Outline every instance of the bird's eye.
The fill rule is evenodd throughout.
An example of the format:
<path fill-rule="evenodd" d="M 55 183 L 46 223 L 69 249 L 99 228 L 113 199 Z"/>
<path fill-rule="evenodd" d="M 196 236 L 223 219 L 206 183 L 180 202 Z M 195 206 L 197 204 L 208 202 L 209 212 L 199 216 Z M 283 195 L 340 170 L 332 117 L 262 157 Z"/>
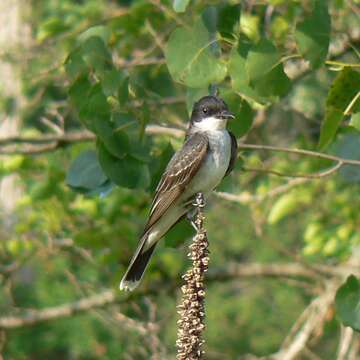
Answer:
<path fill-rule="evenodd" d="M 208 111 L 208 110 L 205 106 L 202 110 L 204 114 L 205 112 L 205 115 Z"/>

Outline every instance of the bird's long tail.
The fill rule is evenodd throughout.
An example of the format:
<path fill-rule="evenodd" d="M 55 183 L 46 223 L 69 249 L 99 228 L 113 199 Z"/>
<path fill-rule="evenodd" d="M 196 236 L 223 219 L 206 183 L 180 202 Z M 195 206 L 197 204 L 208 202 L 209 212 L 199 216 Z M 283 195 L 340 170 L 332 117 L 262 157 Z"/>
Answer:
<path fill-rule="evenodd" d="M 132 291 L 137 287 L 141 280 L 153 252 L 156 246 L 156 242 L 149 247 L 147 246 L 148 234 L 144 234 L 127 270 L 120 283 L 120 290 Z"/>

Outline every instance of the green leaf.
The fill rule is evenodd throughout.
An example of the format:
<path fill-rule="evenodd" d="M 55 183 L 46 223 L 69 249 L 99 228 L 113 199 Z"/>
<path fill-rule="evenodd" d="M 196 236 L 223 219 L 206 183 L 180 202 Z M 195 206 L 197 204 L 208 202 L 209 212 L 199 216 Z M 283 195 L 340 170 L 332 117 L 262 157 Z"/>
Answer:
<path fill-rule="evenodd" d="M 236 137 L 240 137 L 246 134 L 250 129 L 253 123 L 255 113 L 254 111 L 246 100 L 242 99 L 238 104 L 241 104 L 236 107 L 229 103 L 229 106 L 234 113 L 236 118 L 229 122 L 229 129 L 234 133 Z"/>
<path fill-rule="evenodd" d="M 355 133 L 342 137 L 335 145 L 336 151 L 336 155 L 343 158 L 355 160 L 360 160 L 360 134 Z M 339 171 L 341 177 L 348 182 L 360 182 L 360 167 L 355 165 L 343 165 Z"/>
<path fill-rule="evenodd" d="M 105 71 L 101 80 L 101 83 L 103 91 L 106 96 L 117 96 L 117 93 L 119 88 L 122 84 L 124 80 L 124 76 L 121 72 L 116 69 L 112 69 L 112 70 Z"/>
<path fill-rule="evenodd" d="M 92 36 L 83 43 L 81 47 L 84 60 L 89 67 L 95 71 L 98 75 L 102 75 L 107 70 L 112 70 L 112 58 L 110 53 L 104 42 L 100 37 L 96 36 Z"/>
<path fill-rule="evenodd" d="M 246 67 L 250 82 L 254 82 L 262 78 L 268 74 L 280 61 L 280 57 L 275 46 L 268 39 L 262 38 L 258 43 L 252 46 L 249 50 L 246 63 Z"/>
<path fill-rule="evenodd" d="M 260 24 L 261 20 L 259 16 L 250 14 L 245 12 L 244 11 L 241 15 L 240 20 L 240 28 L 241 32 L 245 34 L 247 37 L 256 42 L 260 39 Z"/>
<path fill-rule="evenodd" d="M 334 81 L 331 86 L 326 102 L 327 107 L 331 106 L 341 111 L 345 111 L 346 109 L 357 94 L 360 88 L 360 73 L 350 67 L 345 67 L 336 77 Z M 354 103 L 353 108 L 356 107 Z M 357 102 L 360 103 L 360 101 Z"/>
<path fill-rule="evenodd" d="M 127 152 L 134 158 L 141 162 L 145 163 L 149 162 L 150 147 L 149 146 L 149 139 L 145 137 L 142 140 L 141 136 L 142 128 L 140 122 L 136 119 L 130 114 L 126 113 L 120 113 L 118 112 L 113 114 L 112 118 L 115 126 L 115 131 L 125 131 L 129 139 L 129 144 L 130 150 Z"/>
<path fill-rule="evenodd" d="M 230 131 L 232 131 L 237 138 L 242 136 L 247 133 L 250 129 L 252 125 L 255 113 L 247 101 L 236 94 L 230 90 L 225 91 L 220 91 L 220 96 L 224 99 L 227 104 L 229 108 L 235 115 L 235 119 L 228 122 L 228 127 Z"/>
<path fill-rule="evenodd" d="M 174 0 L 173 3 L 173 8 L 175 12 L 180 13 L 185 12 L 188 5 L 189 5 L 190 1 L 191 0 Z"/>
<path fill-rule="evenodd" d="M 109 152 L 101 141 L 98 141 L 98 159 L 103 170 L 110 180 L 119 186 L 132 189 L 137 188 L 146 188 L 150 182 L 150 178 L 148 166 L 142 162 L 134 158 L 130 154 L 121 159 L 115 157 Z"/>
<path fill-rule="evenodd" d="M 294 190 L 279 197 L 274 204 L 271 209 L 267 219 L 269 224 L 273 224 L 277 223 L 284 218 L 290 214 L 293 213 L 300 208 L 300 206 L 309 204 L 312 201 L 311 194 L 308 189 L 304 189 L 300 190 Z"/>
<path fill-rule="evenodd" d="M 360 86 L 360 73 L 348 67 L 346 67 L 338 74 L 334 81 L 328 94 L 326 102 L 325 119 L 322 124 L 320 135 L 319 146 L 322 149 L 329 145 L 333 139 L 340 124 L 344 116 L 344 113 L 347 108 L 356 95 Z"/>
<path fill-rule="evenodd" d="M 50 37 L 52 37 L 64 32 L 64 31 L 68 30 L 69 26 L 64 23 L 63 19 L 62 19 L 58 17 L 50 17 L 50 18 L 41 24 L 38 31 L 37 37 L 40 42 L 44 41 L 45 40 Z"/>
<path fill-rule="evenodd" d="M 64 63 L 66 72 L 68 76 L 72 79 L 74 79 L 81 75 L 86 74 L 88 70 L 87 65 L 83 59 L 82 55 L 82 51 L 79 47 L 69 54 Z"/>
<path fill-rule="evenodd" d="M 276 201 L 272 207 L 267 219 L 268 223 L 272 225 L 277 223 L 286 216 L 288 215 L 297 209 L 299 202 L 297 196 L 294 192 L 292 192 L 282 196 Z"/>
<path fill-rule="evenodd" d="M 360 284 L 359 280 L 354 275 L 350 275 L 345 282 L 338 290 L 335 297 L 335 306 L 337 314 L 345 326 L 349 326 L 355 330 L 360 332 Z"/>
<path fill-rule="evenodd" d="M 353 127 L 359 131 L 360 131 L 360 112 L 353 114 L 350 121 L 349 125 Z"/>
<path fill-rule="evenodd" d="M 249 51 L 251 47 L 251 43 L 247 41 L 242 41 L 238 43 L 238 47 L 234 47 L 231 52 L 228 65 L 228 70 L 231 77 L 232 87 L 234 91 L 254 100 L 255 101 L 262 104 L 268 102 L 265 98 L 259 95 L 257 91 L 250 86 L 250 81 L 246 67 L 246 59 Z"/>
<path fill-rule="evenodd" d="M 93 26 L 87 29 L 82 33 L 79 35 L 78 39 L 80 43 L 83 43 L 92 37 L 97 37 L 101 38 L 104 43 L 108 43 L 110 38 L 111 34 L 110 30 L 108 26 L 100 25 L 96 25 L 98 26 Z"/>
<path fill-rule="evenodd" d="M 122 80 L 118 88 L 117 95 L 117 96 L 120 106 L 124 106 L 127 104 L 129 97 L 129 79 L 127 76 L 126 78 Z"/>
<path fill-rule="evenodd" d="M 87 77 L 88 76 L 82 76 L 77 79 L 74 82 L 70 87 L 68 92 L 70 99 L 72 103 L 75 107 L 77 111 L 80 111 L 82 107 L 86 106 L 86 105 L 88 101 L 88 96 L 91 90 L 92 85 Z"/>
<path fill-rule="evenodd" d="M 97 127 L 96 123 L 103 120 L 101 119 L 110 119 L 110 107 L 104 94 L 100 82 L 91 87 L 90 91 L 87 96 L 83 96 L 81 107 L 79 107 L 79 116 L 81 120 L 88 129 L 96 133 L 97 133 Z"/>
<path fill-rule="evenodd" d="M 211 40 L 208 32 L 202 21 L 199 18 L 192 27 L 188 28 L 181 27 L 176 29 L 171 35 L 166 47 L 165 55 L 169 71 L 174 80 L 190 87 L 198 88 L 207 86 L 211 83 L 217 83 L 223 80 L 226 74 L 226 66 L 212 54 L 210 50 Z"/>
<path fill-rule="evenodd" d="M 241 5 L 237 4 L 233 5 L 226 4 L 220 8 L 218 18 L 218 25 L 217 27 L 222 36 L 225 36 L 233 38 L 233 33 L 238 31 L 235 27 L 239 23 L 240 19 L 241 9 Z"/>
<path fill-rule="evenodd" d="M 250 98 L 259 103 L 265 103 L 271 100 L 275 100 L 280 96 L 286 95 L 290 88 L 290 81 L 284 72 L 280 56 L 275 46 L 268 39 L 263 39 L 257 44 L 252 46 L 248 41 L 241 41 L 238 45 L 238 47 L 233 49 L 230 55 L 229 64 L 229 73 L 231 77 L 233 89 L 243 95 Z"/>
<path fill-rule="evenodd" d="M 100 186 L 106 182 L 107 178 L 100 166 L 97 158 L 95 150 L 88 150 L 81 153 L 71 164 L 66 177 L 66 183 L 70 186 L 74 188 L 82 188 L 90 190 L 94 189 Z"/>
<path fill-rule="evenodd" d="M 319 67 L 325 60 L 327 55 L 329 45 L 331 28 L 331 21 L 328 9 L 328 2 L 321 0 L 316 0 L 311 15 L 305 16 L 304 21 L 298 23 L 296 27 L 295 38 L 300 53 L 304 58 L 308 60 L 313 68 Z"/>
<path fill-rule="evenodd" d="M 283 69 L 280 55 L 274 45 L 268 39 L 262 39 L 249 50 L 245 65 L 250 83 L 259 94 L 263 96 L 282 96 L 286 95 L 290 88 L 291 84 Z"/>
<path fill-rule="evenodd" d="M 228 70 L 232 80 L 232 86 L 234 90 L 240 92 L 248 90 L 250 81 L 246 68 L 246 60 L 249 51 L 251 47 L 251 43 L 242 41 L 240 41 L 237 48 L 235 47 L 232 49 L 229 60 Z"/>
<path fill-rule="evenodd" d="M 344 116 L 342 111 L 331 106 L 326 109 L 325 114 L 325 119 L 321 127 L 319 145 L 319 149 L 323 149 L 330 144 L 335 135 L 338 128 Z"/>
<path fill-rule="evenodd" d="M 201 88 L 187 88 L 186 95 L 186 104 L 187 110 L 189 115 L 191 115 L 194 103 L 204 96 L 207 96 L 209 93 L 208 87 L 205 87 Z"/>
<path fill-rule="evenodd" d="M 101 140 L 108 151 L 114 156 L 120 158 L 124 158 L 130 150 L 130 146 L 129 139 L 125 131 L 121 130 L 116 130 L 115 125 L 111 122 L 109 117 L 104 118 L 99 118 L 94 122 L 95 126 L 95 131 Z"/>

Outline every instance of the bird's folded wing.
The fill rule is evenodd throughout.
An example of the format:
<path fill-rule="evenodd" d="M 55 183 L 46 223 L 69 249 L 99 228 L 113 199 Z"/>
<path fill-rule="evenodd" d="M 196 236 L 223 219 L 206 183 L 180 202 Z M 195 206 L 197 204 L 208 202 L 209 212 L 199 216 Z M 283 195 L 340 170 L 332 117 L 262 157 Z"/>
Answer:
<path fill-rule="evenodd" d="M 151 207 L 149 218 L 144 230 L 145 232 L 158 221 L 165 212 L 170 206 L 183 192 L 186 187 L 199 169 L 201 164 L 205 157 L 208 147 L 208 141 L 207 137 L 199 133 L 195 133 L 195 134 L 187 138 L 186 142 L 180 150 L 174 154 L 165 171 L 157 187 L 155 195 Z"/>
<path fill-rule="evenodd" d="M 224 177 L 225 177 L 231 173 L 235 166 L 235 164 L 237 157 L 238 146 L 237 145 L 237 140 L 233 133 L 229 131 L 229 133 L 231 140 L 231 155 L 229 165 Z"/>

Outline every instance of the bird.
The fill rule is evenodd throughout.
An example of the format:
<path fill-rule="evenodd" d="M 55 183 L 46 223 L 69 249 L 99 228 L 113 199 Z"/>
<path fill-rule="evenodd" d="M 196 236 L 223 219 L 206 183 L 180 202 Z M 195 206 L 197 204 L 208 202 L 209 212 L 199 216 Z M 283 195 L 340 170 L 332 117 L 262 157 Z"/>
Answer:
<path fill-rule="evenodd" d="M 132 291 L 139 285 L 149 261 L 159 240 L 178 222 L 187 215 L 191 218 L 195 196 L 201 192 L 205 200 L 219 184 L 223 178 L 233 170 L 237 155 L 237 142 L 235 137 L 227 128 L 227 121 L 236 118 L 228 107 L 224 100 L 217 96 L 209 96 L 203 97 L 194 104 L 185 138 L 183 145 L 173 156 L 169 162 L 157 186 L 150 210 L 148 218 L 137 248 L 131 260 L 127 270 L 120 283 L 120 290 Z"/>

